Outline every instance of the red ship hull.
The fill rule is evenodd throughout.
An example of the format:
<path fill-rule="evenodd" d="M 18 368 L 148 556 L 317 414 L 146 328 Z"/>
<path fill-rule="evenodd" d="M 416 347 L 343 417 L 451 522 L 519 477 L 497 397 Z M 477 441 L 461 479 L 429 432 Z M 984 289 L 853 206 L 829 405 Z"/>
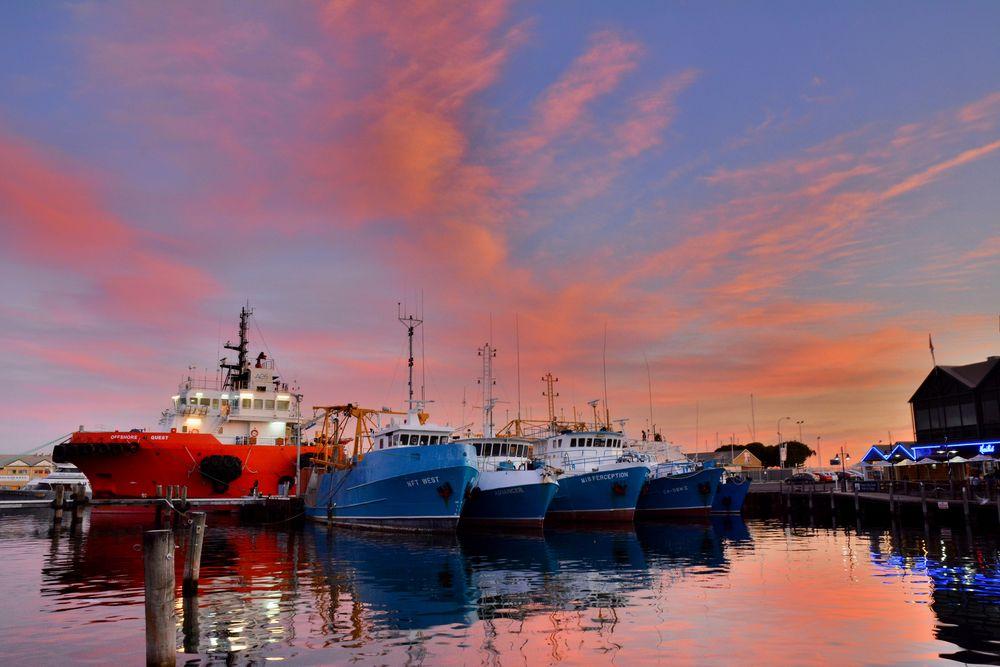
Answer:
<path fill-rule="evenodd" d="M 66 442 L 56 447 L 53 458 L 74 464 L 88 477 L 95 499 L 157 497 L 157 487 L 186 486 L 188 498 L 237 498 L 256 493 L 263 495 L 276 495 L 282 483 L 294 483 L 297 451 L 294 445 L 267 445 L 252 443 L 253 439 L 247 444 L 225 444 L 210 434 L 189 433 L 115 432 L 77 432 Z M 302 445 L 301 454 L 315 453 L 316 447 Z"/>

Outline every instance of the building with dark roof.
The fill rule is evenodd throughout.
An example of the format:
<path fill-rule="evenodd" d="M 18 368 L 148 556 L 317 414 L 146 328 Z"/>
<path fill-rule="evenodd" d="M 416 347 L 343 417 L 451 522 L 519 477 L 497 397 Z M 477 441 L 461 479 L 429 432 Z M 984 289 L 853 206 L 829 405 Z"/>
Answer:
<path fill-rule="evenodd" d="M 935 366 L 910 399 L 916 444 L 963 442 L 979 440 L 1000 439 L 1000 356 L 991 356 L 984 361 L 961 366 Z"/>

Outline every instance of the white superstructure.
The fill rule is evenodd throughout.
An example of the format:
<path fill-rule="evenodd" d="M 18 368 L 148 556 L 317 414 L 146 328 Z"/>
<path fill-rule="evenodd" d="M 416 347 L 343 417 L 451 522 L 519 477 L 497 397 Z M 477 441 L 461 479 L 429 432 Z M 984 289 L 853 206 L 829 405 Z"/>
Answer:
<path fill-rule="evenodd" d="M 262 352 L 251 362 L 248 356 L 247 319 L 253 312 L 245 307 L 241 312 L 240 329 L 240 340 L 238 344 L 225 344 L 226 349 L 237 351 L 238 360 L 230 365 L 225 358 L 220 363 L 220 376 L 214 380 L 193 378 L 189 376 L 181 382 L 169 408 L 162 413 L 159 424 L 163 430 L 185 433 L 210 433 L 221 440 L 244 444 L 291 444 L 300 416 L 300 397 L 281 380 L 273 361 Z"/>

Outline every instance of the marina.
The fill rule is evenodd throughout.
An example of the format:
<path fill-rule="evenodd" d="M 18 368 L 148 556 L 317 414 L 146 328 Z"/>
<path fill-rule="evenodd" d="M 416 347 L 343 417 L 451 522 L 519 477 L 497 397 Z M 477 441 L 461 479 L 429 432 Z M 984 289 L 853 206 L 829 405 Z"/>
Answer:
<path fill-rule="evenodd" d="M 1000 665 L 1000 79 L 1000 2 L 863 3 L 672 1 L 362 0 L 68 1 L 0 3 L 0 349 L 4 350 L 0 435 L 0 664 L 33 666 L 510 665 Z"/>

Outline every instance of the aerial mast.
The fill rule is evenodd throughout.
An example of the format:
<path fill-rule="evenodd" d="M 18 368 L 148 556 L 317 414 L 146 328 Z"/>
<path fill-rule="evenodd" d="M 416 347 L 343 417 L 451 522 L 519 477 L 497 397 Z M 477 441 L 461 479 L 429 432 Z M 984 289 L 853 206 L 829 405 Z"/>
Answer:
<path fill-rule="evenodd" d="M 228 364 L 224 358 L 219 366 L 228 371 L 226 381 L 224 386 L 235 390 L 246 389 L 249 385 L 248 350 L 248 317 L 253 314 L 253 310 L 248 305 L 240 309 L 239 342 L 237 346 L 228 341 L 223 348 L 238 352 L 238 360 L 236 364 Z"/>
<path fill-rule="evenodd" d="M 397 303 L 398 311 L 398 320 L 407 328 L 408 346 L 408 406 L 411 410 L 414 405 L 413 372 L 414 363 L 413 344 L 414 330 L 424 322 L 413 315 L 403 315 L 403 311 L 401 303 Z"/>
<path fill-rule="evenodd" d="M 488 341 L 484 346 L 478 349 L 478 354 L 483 360 L 482 375 L 479 381 L 483 389 L 483 436 L 489 438 L 494 437 L 493 409 L 497 401 L 493 396 L 493 387 L 495 383 L 492 370 L 493 360 L 496 356 L 496 351 Z"/>
<path fill-rule="evenodd" d="M 552 373 L 548 372 L 545 376 L 542 377 L 542 381 L 546 383 L 546 391 L 542 394 L 547 398 L 548 408 L 548 420 L 551 427 L 554 432 L 556 428 L 555 404 L 554 399 L 559 395 L 554 389 L 555 382 L 558 382 L 558 378 L 554 377 Z"/>

